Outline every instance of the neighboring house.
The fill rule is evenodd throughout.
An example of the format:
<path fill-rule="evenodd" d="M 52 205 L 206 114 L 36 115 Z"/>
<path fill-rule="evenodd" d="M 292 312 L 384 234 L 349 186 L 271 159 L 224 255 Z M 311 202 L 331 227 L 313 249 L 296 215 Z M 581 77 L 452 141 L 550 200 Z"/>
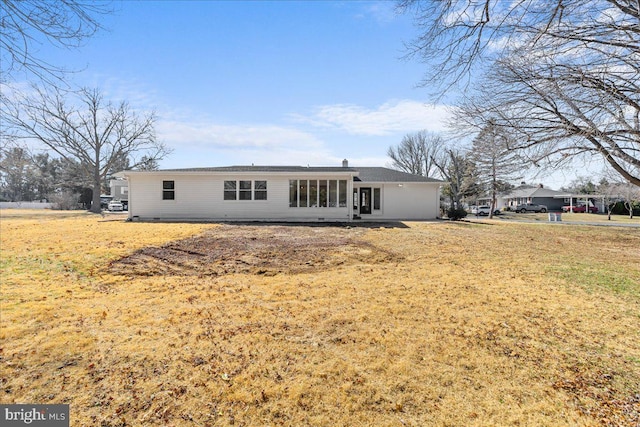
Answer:
<path fill-rule="evenodd" d="M 110 179 L 110 194 L 113 200 L 122 201 L 128 201 L 128 181 L 125 179 Z"/>
<path fill-rule="evenodd" d="M 491 206 L 491 196 L 489 195 L 484 195 L 479 197 L 478 197 L 475 202 L 476 207 L 477 206 Z M 497 194 L 496 197 L 496 201 L 494 209 L 501 210 L 506 207 L 506 203 L 501 194 Z"/>
<path fill-rule="evenodd" d="M 124 210 L 128 210 L 128 202 L 129 194 L 128 181 L 125 179 L 122 178 L 118 179 L 110 179 L 110 190 L 111 200 L 122 202 Z"/>
<path fill-rule="evenodd" d="M 129 219 L 136 220 L 302 221 L 321 222 L 362 220 L 373 221 L 436 219 L 439 214 L 439 194 L 442 181 L 380 167 L 349 167 L 345 160 L 342 167 L 252 166 L 240 166 L 143 171 L 124 171 L 117 174 L 128 179 Z"/>
<path fill-rule="evenodd" d="M 568 206 L 571 208 L 577 205 L 586 205 L 590 207 L 596 207 L 599 212 L 603 213 L 607 211 L 607 205 L 605 200 L 610 199 L 614 200 L 619 198 L 620 196 L 591 194 L 592 195 L 582 194 L 562 193 L 554 197 L 563 200 L 563 206 Z"/>
<path fill-rule="evenodd" d="M 560 211 L 563 205 L 563 199 L 557 197 L 564 195 L 561 192 L 544 188 L 542 184 L 535 186 L 524 184 L 515 188 L 509 193 L 500 197 L 504 200 L 504 205 L 508 208 L 514 208 L 516 205 L 529 203 L 545 205 L 549 211 Z"/>

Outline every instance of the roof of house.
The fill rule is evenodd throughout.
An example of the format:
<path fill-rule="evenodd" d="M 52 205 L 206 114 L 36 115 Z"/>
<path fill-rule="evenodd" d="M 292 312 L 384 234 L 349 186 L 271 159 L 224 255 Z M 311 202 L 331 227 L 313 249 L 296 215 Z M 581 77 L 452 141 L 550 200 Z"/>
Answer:
<path fill-rule="evenodd" d="M 545 197 L 552 197 L 557 196 L 562 194 L 561 192 L 553 190 L 538 186 L 521 186 L 514 189 L 502 197 L 507 199 L 514 198 L 522 198 Z"/>
<path fill-rule="evenodd" d="M 444 182 L 439 180 L 418 175 L 411 174 L 383 167 L 315 167 L 293 166 L 252 166 L 201 167 L 197 168 L 167 169 L 152 171 L 125 171 L 116 175 L 125 175 L 132 172 L 136 174 L 141 173 L 156 173 L 177 172 L 181 173 L 198 172 L 216 172 L 227 173 L 231 172 L 276 173 L 351 173 L 356 181 L 369 182 L 412 182 L 439 183 Z"/>
<path fill-rule="evenodd" d="M 442 183 L 443 181 L 436 179 L 422 176 L 382 167 L 357 167 L 356 169 L 359 173 L 356 180 L 364 182 L 419 182 Z"/>
<path fill-rule="evenodd" d="M 236 166 L 210 167 L 187 168 L 177 169 L 164 169 L 156 171 L 158 172 L 286 172 L 356 172 L 356 168 L 346 167 L 330 167 L 278 166 L 256 166 L 252 165 L 248 166 L 244 165 L 238 165 Z"/>

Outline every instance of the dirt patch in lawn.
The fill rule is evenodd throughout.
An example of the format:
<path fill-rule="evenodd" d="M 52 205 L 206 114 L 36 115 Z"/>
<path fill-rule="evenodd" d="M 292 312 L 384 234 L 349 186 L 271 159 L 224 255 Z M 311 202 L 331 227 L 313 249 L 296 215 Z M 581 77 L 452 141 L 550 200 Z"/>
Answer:
<path fill-rule="evenodd" d="M 324 270 L 355 263 L 375 264 L 389 262 L 400 262 L 403 258 L 399 255 L 375 246 L 363 239 L 366 228 L 330 226 L 295 226 L 265 225 L 247 226 L 223 225 L 198 236 L 173 242 L 164 246 L 143 248 L 130 255 L 113 262 L 109 266 L 109 272 L 136 276 L 175 275 L 214 276 L 237 273 L 267 275 L 282 273 L 292 274 Z"/>

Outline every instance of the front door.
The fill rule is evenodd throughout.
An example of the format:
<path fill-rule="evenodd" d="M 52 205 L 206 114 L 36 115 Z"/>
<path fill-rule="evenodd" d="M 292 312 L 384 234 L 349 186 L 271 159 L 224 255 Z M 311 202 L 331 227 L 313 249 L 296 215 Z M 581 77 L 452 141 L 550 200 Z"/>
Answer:
<path fill-rule="evenodd" d="M 371 201 L 372 189 L 370 188 L 360 188 L 360 214 L 371 214 L 372 205 Z"/>

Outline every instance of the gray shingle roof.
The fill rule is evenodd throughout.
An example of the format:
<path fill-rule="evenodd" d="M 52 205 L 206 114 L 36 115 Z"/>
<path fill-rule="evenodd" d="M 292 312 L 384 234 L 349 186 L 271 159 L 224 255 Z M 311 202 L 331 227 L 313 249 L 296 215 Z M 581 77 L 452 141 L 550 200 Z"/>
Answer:
<path fill-rule="evenodd" d="M 181 173 L 196 172 L 221 172 L 225 173 L 234 172 L 293 173 L 351 173 L 359 175 L 353 180 L 364 182 L 412 182 L 435 183 L 444 182 L 439 180 L 422 176 L 407 173 L 383 167 L 315 167 L 293 166 L 227 166 L 223 167 L 204 167 L 194 168 L 166 169 L 155 171 L 145 171 L 144 173 L 156 173 L 177 172 Z M 130 171 L 140 173 L 141 171 Z"/>
<path fill-rule="evenodd" d="M 382 167 L 357 167 L 355 168 L 359 173 L 357 180 L 364 182 L 429 182 L 434 183 L 443 182 L 443 181 L 418 175 L 411 174 L 400 171 Z"/>
<path fill-rule="evenodd" d="M 293 166 L 236 166 L 214 167 L 187 168 L 179 169 L 164 169 L 157 172 L 355 172 L 356 168 L 344 167 L 315 167 Z"/>
<path fill-rule="evenodd" d="M 541 197 L 552 197 L 563 194 L 561 192 L 537 186 L 523 186 L 514 189 L 509 193 L 502 196 L 504 198 L 518 198 Z"/>

